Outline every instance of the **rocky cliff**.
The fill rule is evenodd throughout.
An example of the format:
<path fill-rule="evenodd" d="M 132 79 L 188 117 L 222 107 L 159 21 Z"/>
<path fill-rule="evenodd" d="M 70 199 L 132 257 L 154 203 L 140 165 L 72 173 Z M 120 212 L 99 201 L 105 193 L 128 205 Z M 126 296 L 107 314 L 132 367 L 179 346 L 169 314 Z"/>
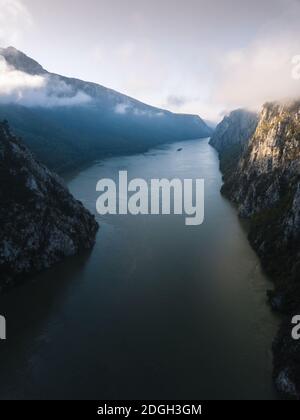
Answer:
<path fill-rule="evenodd" d="M 300 344 L 291 338 L 291 317 L 300 313 L 300 101 L 287 103 L 269 103 L 263 107 L 256 130 L 248 141 L 248 145 L 238 161 L 233 157 L 232 170 L 225 178 L 225 183 L 222 189 L 223 193 L 233 201 L 237 206 L 240 216 L 250 219 L 249 238 L 252 245 L 262 260 L 263 266 L 275 281 L 275 291 L 269 292 L 269 296 L 272 307 L 285 313 L 286 318 L 280 331 L 274 342 L 274 376 L 276 385 L 279 390 L 287 395 L 300 398 Z"/>
<path fill-rule="evenodd" d="M 23 145 L 21 141 L 11 134 L 7 123 L 0 123 L 0 203 L 0 289 L 22 278 L 27 275 L 51 266 L 65 257 L 73 255 L 85 249 L 92 247 L 98 226 L 93 216 L 85 209 L 81 203 L 75 200 L 64 185 L 61 179 L 34 159 L 30 151 Z"/>
<path fill-rule="evenodd" d="M 278 278 L 288 276 L 293 279 L 300 278 L 300 251 L 299 247 L 300 231 L 300 101 L 287 104 L 271 103 L 264 106 L 255 132 L 250 141 L 248 146 L 239 163 L 236 171 L 228 178 L 223 190 L 237 205 L 240 215 L 251 219 L 250 240 L 262 259 L 266 269 Z"/>
<path fill-rule="evenodd" d="M 238 163 L 240 157 L 247 146 L 248 142 L 255 130 L 258 122 L 258 118 L 257 114 L 241 109 L 230 112 L 229 116 L 225 116 L 221 123 L 216 128 L 211 138 L 210 143 L 219 153 L 220 159 L 220 167 L 225 179 L 233 170 L 234 170 Z"/>

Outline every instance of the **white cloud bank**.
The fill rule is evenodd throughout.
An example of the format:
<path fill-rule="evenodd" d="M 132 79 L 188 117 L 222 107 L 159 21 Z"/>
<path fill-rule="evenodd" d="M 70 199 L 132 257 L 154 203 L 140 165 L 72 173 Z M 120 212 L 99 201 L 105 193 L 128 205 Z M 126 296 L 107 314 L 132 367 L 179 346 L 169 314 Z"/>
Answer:
<path fill-rule="evenodd" d="M 24 91 L 29 90 L 34 90 L 45 87 L 45 78 L 41 76 L 36 75 L 30 75 L 20 71 L 16 70 L 12 67 L 8 65 L 4 57 L 0 56 L 0 95 L 2 96 L 21 95 Z"/>
<path fill-rule="evenodd" d="M 76 8 L 70 8 L 72 0 L 46 0 L 39 2 L 48 5 L 47 13 L 41 12 L 42 8 L 36 7 L 38 0 L 0 0 L 0 44 L 15 44 L 43 61 L 47 68 L 86 80 L 92 80 L 150 104 L 177 112 L 196 113 L 207 119 L 218 120 L 225 113 L 237 107 L 259 108 L 265 101 L 276 100 L 286 97 L 300 96 L 300 84 L 298 66 L 292 63 L 292 57 L 300 55 L 300 0 L 200 0 L 178 0 L 174 8 L 174 0 L 159 2 L 112 0 L 89 0 L 76 4 Z M 14 95 L 25 103 L 53 104 L 57 101 L 61 104 L 84 101 L 88 99 L 82 92 L 72 99 L 70 94 L 57 95 L 42 88 L 32 87 L 28 89 L 14 89 Z M 116 105 L 115 112 L 121 114 L 132 113 L 125 103 Z M 26 40 L 27 30 L 35 34 Z M 27 86 L 34 82 L 27 78 Z"/>
<path fill-rule="evenodd" d="M 287 98 L 300 97 L 300 82 L 292 74 L 299 71 L 292 62 L 294 56 L 300 55 L 300 0 L 222 0 L 189 0 L 176 2 L 176 8 L 172 7 L 172 0 L 165 0 L 158 9 L 152 1 L 146 6 L 142 1 L 138 15 L 134 15 L 134 20 L 131 24 L 128 15 L 122 16 L 122 27 L 126 36 L 118 37 L 117 29 L 106 29 L 110 39 L 106 40 L 104 35 L 98 39 L 104 39 L 94 52 L 95 68 L 99 68 L 102 83 L 148 103 L 178 112 L 196 113 L 207 119 L 218 120 L 227 112 L 235 108 L 242 107 L 258 110 L 264 102 Z M 130 4 L 139 2 L 131 0 Z"/>
<path fill-rule="evenodd" d="M 162 111 L 152 111 L 138 108 L 128 101 L 129 102 L 121 102 L 117 104 L 114 108 L 114 111 L 116 114 L 123 115 L 130 113 L 136 116 L 143 117 L 150 117 L 148 118 L 157 117 L 161 117 L 165 115 L 166 114 Z"/>
<path fill-rule="evenodd" d="M 87 103 L 92 99 L 82 91 L 74 91 L 71 86 L 55 76 L 49 75 L 31 75 L 21 71 L 17 70 L 6 62 L 5 58 L 0 55 L 0 103 L 14 103 L 25 106 L 53 107 L 56 106 L 73 106 Z"/>
<path fill-rule="evenodd" d="M 89 102 L 92 99 L 82 91 L 74 91 L 71 86 L 54 76 L 48 75 L 32 75 L 17 70 L 8 64 L 3 56 L 0 55 L 0 103 L 15 103 L 26 106 L 54 107 L 55 106 L 73 106 Z M 23 1 L 19 0 L 0 0 L 0 47 L 5 47 L 22 43 L 22 39 L 26 31 L 35 25 L 31 14 Z"/>
<path fill-rule="evenodd" d="M 221 104 L 230 109 L 243 106 L 252 109 L 257 109 L 265 102 L 296 98 L 300 98 L 300 82 L 294 77 L 295 69 L 294 58 L 300 51 L 300 30 L 298 37 L 296 33 L 286 34 L 281 34 L 262 40 L 257 40 L 247 48 L 233 51 L 220 60 L 220 70 L 217 82 L 215 86 L 212 98 L 214 102 Z"/>

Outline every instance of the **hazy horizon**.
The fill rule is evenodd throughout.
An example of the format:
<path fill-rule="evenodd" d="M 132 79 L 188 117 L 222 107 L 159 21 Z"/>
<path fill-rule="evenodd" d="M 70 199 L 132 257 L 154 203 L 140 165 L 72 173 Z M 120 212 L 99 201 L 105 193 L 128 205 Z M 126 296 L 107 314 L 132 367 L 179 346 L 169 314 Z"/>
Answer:
<path fill-rule="evenodd" d="M 68 0 L 54 0 L 41 2 L 37 0 L 0 0 L 0 47 L 12 45 L 37 61 L 49 71 L 98 83 L 149 104 L 175 112 L 197 114 L 208 120 L 219 120 L 226 112 L 239 107 L 257 109 L 266 101 L 300 95 L 300 81 L 292 78 L 292 57 L 300 54 L 300 0 L 268 0 L 248 2 L 233 0 L 220 1 L 189 0 L 176 2 L 176 8 L 171 0 L 150 3 L 143 0 L 120 1 L 90 0 L 75 3 Z"/>

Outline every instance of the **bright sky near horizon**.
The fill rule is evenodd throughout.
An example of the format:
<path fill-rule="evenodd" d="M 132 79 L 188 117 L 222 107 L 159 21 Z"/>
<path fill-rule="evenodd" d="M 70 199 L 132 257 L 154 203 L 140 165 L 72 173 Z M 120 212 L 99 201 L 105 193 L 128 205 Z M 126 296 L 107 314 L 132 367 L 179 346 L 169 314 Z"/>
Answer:
<path fill-rule="evenodd" d="M 0 46 L 12 45 L 33 58 L 50 71 L 99 83 L 150 104 L 178 112 L 196 113 L 207 119 L 216 120 L 233 108 L 242 107 L 257 108 L 264 102 L 300 94 L 300 80 L 292 79 L 292 57 L 300 54 L 300 0 L 151 0 L 42 0 L 0 0 Z"/>

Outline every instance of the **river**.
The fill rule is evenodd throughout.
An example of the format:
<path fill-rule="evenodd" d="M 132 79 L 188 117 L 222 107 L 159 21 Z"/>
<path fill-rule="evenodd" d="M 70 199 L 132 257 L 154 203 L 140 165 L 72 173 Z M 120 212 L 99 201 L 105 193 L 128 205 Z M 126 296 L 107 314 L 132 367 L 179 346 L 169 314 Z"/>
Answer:
<path fill-rule="evenodd" d="M 96 184 L 100 178 L 117 178 L 119 170 L 127 170 L 129 178 L 205 178 L 205 222 L 199 226 L 185 226 L 184 216 L 97 216 L 100 226 L 95 246 L 90 253 L 72 258 L 37 276 L 0 297 L 0 307 L 7 320 L 7 340 L 0 342 L 0 398 L 135 399 L 277 399 L 272 383 L 272 361 L 271 344 L 279 323 L 266 304 L 266 289 L 272 286 L 261 270 L 259 260 L 247 241 L 247 235 L 232 205 L 220 195 L 220 189 L 222 182 L 217 154 L 209 145 L 207 139 L 166 145 L 143 154 L 106 159 L 66 178 L 70 191 L 95 214 Z"/>

